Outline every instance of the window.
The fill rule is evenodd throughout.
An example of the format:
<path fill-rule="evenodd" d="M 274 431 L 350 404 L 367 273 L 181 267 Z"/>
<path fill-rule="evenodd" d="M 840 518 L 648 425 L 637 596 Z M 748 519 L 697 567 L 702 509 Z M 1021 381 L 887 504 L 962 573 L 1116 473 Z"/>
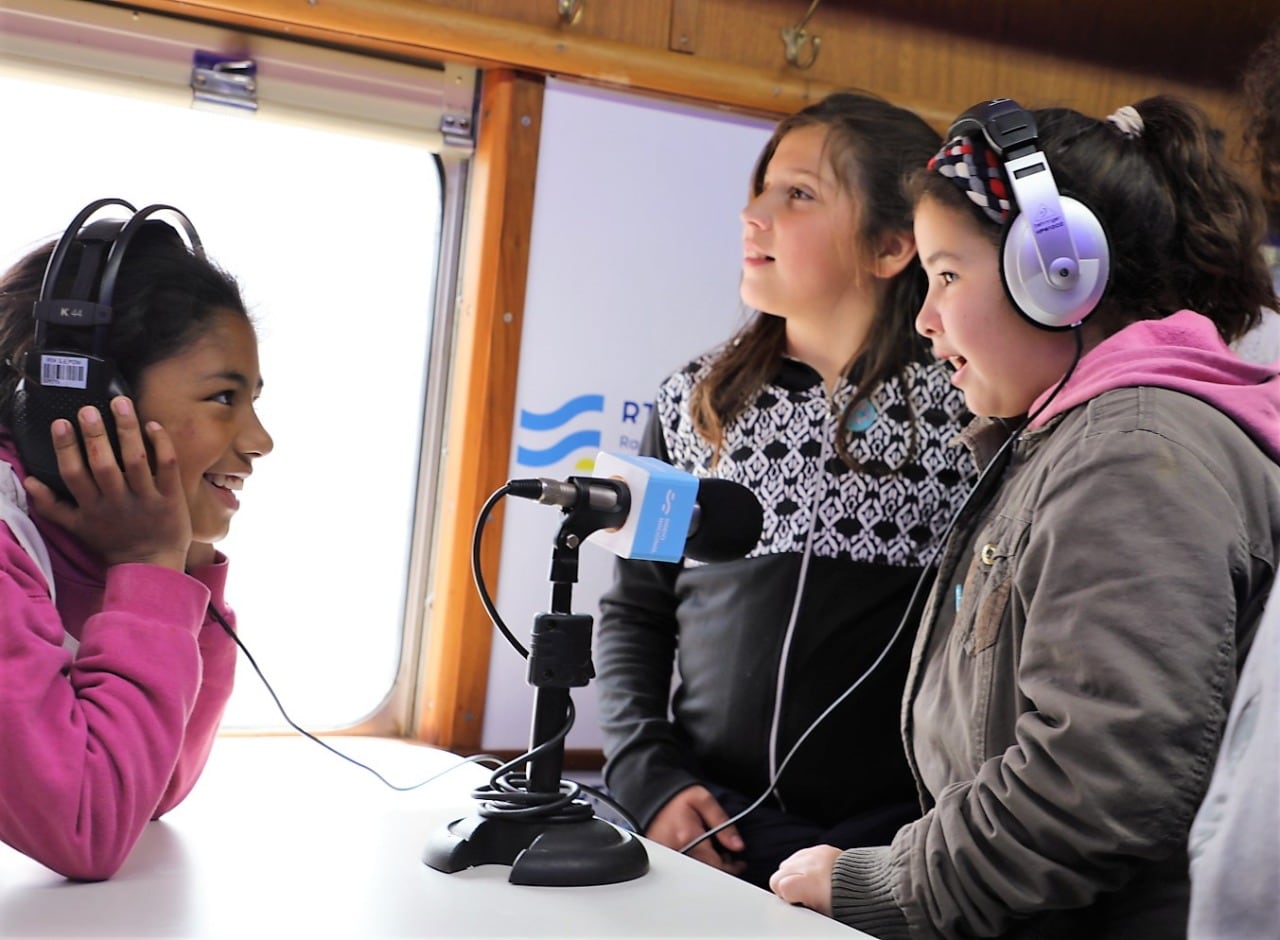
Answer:
<path fill-rule="evenodd" d="M 401 726 L 411 690 L 404 688 L 423 602 L 418 572 L 426 568 L 443 384 L 468 143 L 441 135 L 442 120 L 468 128 L 475 82 L 471 70 L 406 66 L 220 31 L 95 5 L 7 1 L 0 13 L 0 96 L 10 134 L 4 159 L 0 266 L 61 231 L 82 205 L 102 196 L 174 204 L 192 217 L 210 256 L 238 278 L 257 325 L 265 386 L 259 410 L 275 441 L 275 452 L 258 463 L 224 550 L 232 560 L 227 595 L 239 618 L 240 634 L 295 721 L 315 731 L 365 723 L 372 731 Z M 257 111 L 217 104 L 193 108 L 189 84 L 193 53 L 203 48 L 257 63 Z M 224 728 L 271 728 L 284 723 L 257 678 L 243 661 Z"/>

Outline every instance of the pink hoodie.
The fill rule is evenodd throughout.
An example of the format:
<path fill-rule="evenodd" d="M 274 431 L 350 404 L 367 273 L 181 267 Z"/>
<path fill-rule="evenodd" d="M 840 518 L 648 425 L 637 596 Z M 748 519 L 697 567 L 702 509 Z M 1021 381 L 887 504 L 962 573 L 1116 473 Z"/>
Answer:
<path fill-rule="evenodd" d="M 203 769 L 232 686 L 236 647 L 219 624 L 206 614 L 211 600 L 233 625 L 234 621 L 222 598 L 226 574 L 226 559 L 186 574 L 151 565 L 123 564 L 108 569 L 68 532 L 35 516 L 52 562 L 57 601 L 55 608 L 40 570 L 6 525 L 0 524 L 0 781 L 0 840 L 69 878 L 100 881 L 117 872 L 149 821 L 168 811 L 186 796 Z M 25 476 L 8 430 L 0 428 L 0 457 Z M 74 654 L 64 647 L 65 633 L 80 641 Z"/>
<path fill-rule="evenodd" d="M 1030 425 L 1032 429 L 1045 425 L 1051 418 L 1115 388 L 1145 386 L 1164 388 L 1184 393 L 1215 407 L 1242 428 L 1273 461 L 1280 461 L 1280 362 L 1264 365 L 1243 361 L 1224 343 L 1211 320 L 1188 309 L 1162 319 L 1137 322 L 1110 336 L 1082 358 L 1065 387 Z M 1030 408 L 1034 415 L 1051 392 L 1044 392 Z"/>

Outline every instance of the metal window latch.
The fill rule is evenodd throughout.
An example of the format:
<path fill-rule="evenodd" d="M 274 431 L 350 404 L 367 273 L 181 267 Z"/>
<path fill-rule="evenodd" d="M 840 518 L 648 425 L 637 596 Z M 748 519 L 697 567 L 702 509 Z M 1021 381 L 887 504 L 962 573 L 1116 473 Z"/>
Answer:
<path fill-rule="evenodd" d="M 468 148 L 472 147 L 475 142 L 473 125 L 470 115 L 458 113 L 446 113 L 441 116 L 440 123 L 440 129 L 446 145 L 457 147 Z"/>
<path fill-rule="evenodd" d="M 190 85 L 196 102 L 225 105 L 256 112 L 258 106 L 257 95 L 256 62 L 242 57 L 234 58 L 198 49 L 194 54 Z"/>

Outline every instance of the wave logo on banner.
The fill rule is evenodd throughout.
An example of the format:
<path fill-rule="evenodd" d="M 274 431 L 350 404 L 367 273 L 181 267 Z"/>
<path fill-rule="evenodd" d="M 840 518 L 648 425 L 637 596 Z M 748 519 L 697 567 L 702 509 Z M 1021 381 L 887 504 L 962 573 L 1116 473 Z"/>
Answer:
<path fill-rule="evenodd" d="M 540 468 L 559 463 L 580 449 L 589 452 L 575 460 L 574 469 L 589 471 L 594 465 L 595 453 L 601 449 L 602 432 L 599 427 L 564 432 L 565 427 L 583 414 L 604 414 L 604 396 L 599 394 L 585 394 L 570 399 L 551 412 L 537 413 L 524 409 L 520 410 L 519 425 L 521 431 L 539 434 L 562 431 L 564 436 L 541 448 L 518 445 L 516 463 L 522 466 Z"/>

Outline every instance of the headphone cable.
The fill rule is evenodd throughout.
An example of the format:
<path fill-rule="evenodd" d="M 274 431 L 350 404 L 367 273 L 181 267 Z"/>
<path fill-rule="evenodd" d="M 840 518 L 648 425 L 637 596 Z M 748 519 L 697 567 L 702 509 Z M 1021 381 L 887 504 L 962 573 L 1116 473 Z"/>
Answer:
<path fill-rule="evenodd" d="M 207 609 L 245 657 L 263 685 L 288 726 L 298 733 L 346 761 L 367 771 L 392 790 L 404 792 L 417 789 L 468 763 L 490 764 L 501 764 L 501 758 L 490 754 L 479 754 L 463 758 L 444 770 L 414 784 L 408 785 L 394 784 L 372 767 L 344 753 L 296 723 L 288 714 L 276 692 L 267 679 L 253 656 L 226 619 L 211 601 Z"/>
<path fill-rule="evenodd" d="M 583 792 L 606 805 L 634 832 L 640 832 L 639 824 L 629 812 L 611 797 L 594 787 L 571 780 L 562 781 L 560 792 L 547 794 L 528 791 L 526 776 L 515 772 L 516 768 L 565 739 L 574 722 L 574 707 L 571 699 L 565 725 L 550 740 L 506 762 L 496 755 L 483 753 L 464 758 L 442 771 L 412 785 L 396 785 L 375 769 L 339 750 L 295 722 L 289 715 L 256 660 L 224 616 L 211 602 L 208 610 L 245 657 L 290 728 L 344 760 L 367 771 L 392 790 L 403 792 L 417 789 L 468 763 L 494 765 L 488 784 L 474 789 L 471 794 L 481 805 L 480 814 L 486 816 L 547 819 L 558 822 L 590 817 L 592 813 L 589 805 L 580 799 Z"/>

